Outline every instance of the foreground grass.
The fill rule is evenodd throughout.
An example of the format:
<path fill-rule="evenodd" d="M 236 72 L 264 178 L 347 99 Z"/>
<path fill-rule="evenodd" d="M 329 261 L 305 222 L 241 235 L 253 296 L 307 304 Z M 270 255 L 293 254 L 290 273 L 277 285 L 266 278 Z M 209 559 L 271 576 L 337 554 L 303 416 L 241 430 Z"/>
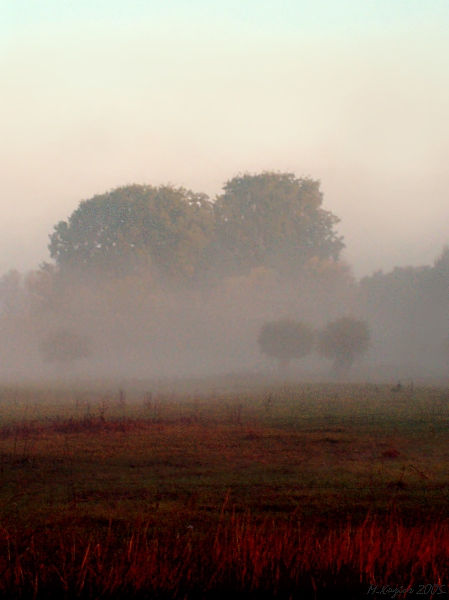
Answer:
<path fill-rule="evenodd" d="M 289 597 L 299 590 L 313 595 L 339 587 L 357 594 L 366 593 L 370 584 L 395 588 L 446 583 L 449 573 L 449 534 L 448 456 L 449 392 L 435 389 L 406 389 L 399 392 L 376 386 L 287 386 L 268 389 L 221 389 L 203 396 L 194 393 L 179 395 L 134 390 L 105 394 L 76 391 L 3 390 L 0 411 L 0 591 L 7 597 L 122 597 L 126 593 L 136 597 L 212 597 L 227 590 Z"/>
<path fill-rule="evenodd" d="M 117 533 L 110 522 L 106 535 L 80 533 L 73 527 L 55 530 L 48 527 L 17 537 L 3 530 L 0 537 L 2 575 L 0 589 L 8 597 L 77 598 L 122 598 L 127 594 L 137 598 L 220 597 L 227 592 L 239 593 L 260 598 L 263 592 L 272 597 L 290 597 L 301 592 L 301 597 L 313 597 L 326 591 L 344 590 L 349 598 L 366 595 L 371 583 L 381 588 L 386 584 L 393 589 L 413 587 L 417 593 L 420 585 L 440 586 L 445 592 L 449 562 L 449 522 L 429 522 L 413 526 L 404 526 L 400 519 L 391 515 L 387 521 L 371 518 L 354 527 L 349 524 L 333 527 L 327 532 L 309 525 L 303 529 L 299 523 L 291 525 L 270 519 L 261 522 L 248 515 L 244 517 L 233 516 L 208 533 L 197 534 L 194 529 L 186 529 L 183 534 L 158 536 L 149 531 L 155 527 L 152 520 L 134 526 L 127 534 Z"/>

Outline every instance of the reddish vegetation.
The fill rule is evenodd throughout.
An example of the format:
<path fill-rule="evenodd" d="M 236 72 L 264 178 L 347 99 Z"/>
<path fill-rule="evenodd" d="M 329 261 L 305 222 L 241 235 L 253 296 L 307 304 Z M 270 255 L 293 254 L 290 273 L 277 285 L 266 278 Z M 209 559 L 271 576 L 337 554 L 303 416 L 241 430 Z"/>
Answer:
<path fill-rule="evenodd" d="M 441 584 L 449 579 L 449 521 L 431 522 L 406 527 L 393 513 L 386 521 L 368 517 L 363 524 L 352 526 L 350 522 L 327 531 L 309 524 L 278 522 L 270 518 L 259 522 L 249 514 L 242 517 L 223 517 L 218 527 L 208 533 L 199 534 L 186 523 L 184 531 L 161 538 L 150 533 L 154 523 L 149 522 L 138 525 L 127 535 L 117 534 L 111 524 L 105 537 L 80 536 L 74 522 L 71 531 L 57 534 L 48 527 L 39 532 L 23 534 L 18 538 L 14 533 L 3 529 L 0 534 L 0 590 L 12 598 L 74 598 L 122 598 L 126 593 L 138 597 L 179 598 L 202 597 L 213 598 L 227 591 L 246 593 L 244 597 L 259 597 L 265 591 L 270 590 L 270 597 L 288 598 L 295 592 L 302 590 L 302 598 L 315 597 L 316 591 L 348 590 L 347 598 L 364 596 L 371 585 L 418 589 L 419 584 Z"/>

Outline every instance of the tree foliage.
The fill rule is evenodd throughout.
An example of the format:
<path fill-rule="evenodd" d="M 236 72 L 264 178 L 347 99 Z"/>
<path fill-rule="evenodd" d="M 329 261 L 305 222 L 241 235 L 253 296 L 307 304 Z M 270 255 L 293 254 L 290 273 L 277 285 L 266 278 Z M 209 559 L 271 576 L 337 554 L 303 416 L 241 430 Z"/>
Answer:
<path fill-rule="evenodd" d="M 211 206 L 206 195 L 179 188 L 168 186 L 157 187 L 138 185 L 123 187 L 82 202 L 67 220 L 57 224 L 50 238 L 49 250 L 52 258 L 63 268 L 71 267 L 93 269 L 98 273 L 104 272 L 116 275 L 127 275 L 154 267 L 163 275 L 174 276 L 190 276 L 198 267 L 204 246 L 208 243 L 213 230 L 213 216 Z"/>
<path fill-rule="evenodd" d="M 444 297 L 446 301 L 449 288 L 449 246 L 445 246 L 442 251 L 442 252 L 435 261 L 432 271 L 433 273 L 433 285 L 434 293 L 439 295 L 440 299 Z"/>
<path fill-rule="evenodd" d="M 246 174 L 235 177 L 225 184 L 223 194 L 217 198 L 214 208 L 216 216 L 215 257 L 228 269 L 242 272 L 263 266 L 283 270 L 296 269 L 312 258 L 327 259 L 337 259 L 344 246 L 342 239 L 334 232 L 334 227 L 340 220 L 330 212 L 322 209 L 323 194 L 320 190 L 320 182 L 309 178 L 297 178 L 291 173 L 264 172 L 256 175 Z"/>
<path fill-rule="evenodd" d="M 313 257 L 322 260 L 337 259 L 343 246 L 342 238 L 335 233 L 334 226 L 340 221 L 335 215 L 322 209 L 322 195 L 319 182 L 308 178 L 297 179 L 292 173 L 265 172 L 257 175 L 245 174 L 232 179 L 225 184 L 223 193 L 212 203 L 205 194 L 170 186 L 129 185 L 83 201 L 67 220 L 59 222 L 50 236 L 50 255 L 63 270 L 81 269 L 98 275 L 103 273 L 122 276 L 153 269 L 159 275 L 188 279 L 198 274 L 220 276 L 246 274 L 255 268 L 274 268 L 279 271 L 297 270 Z"/>
<path fill-rule="evenodd" d="M 258 342 L 261 352 L 272 358 L 278 359 L 281 371 L 287 369 L 291 360 L 303 358 L 308 355 L 312 351 L 314 340 L 314 333 L 312 328 L 305 323 L 291 319 L 281 319 L 265 323 L 261 329 L 258 338 Z"/>
<path fill-rule="evenodd" d="M 359 304 L 364 307 L 365 313 L 376 328 L 377 345 L 385 355 L 396 356 L 398 361 L 408 365 L 411 370 L 415 369 L 414 364 L 423 364 L 428 369 L 433 369 L 435 364 L 441 361 L 441 348 L 447 328 L 449 277 L 449 248 L 445 247 L 432 265 L 396 267 L 389 273 L 378 271 L 371 276 L 361 279 L 359 289 Z"/>
<path fill-rule="evenodd" d="M 342 375 L 350 369 L 356 358 L 363 356 L 368 351 L 371 337 L 368 325 L 366 321 L 356 319 L 350 316 L 346 316 L 327 323 L 320 335 L 318 348 L 319 352 L 324 358 L 328 358 L 334 362 L 334 371 L 336 375 Z"/>

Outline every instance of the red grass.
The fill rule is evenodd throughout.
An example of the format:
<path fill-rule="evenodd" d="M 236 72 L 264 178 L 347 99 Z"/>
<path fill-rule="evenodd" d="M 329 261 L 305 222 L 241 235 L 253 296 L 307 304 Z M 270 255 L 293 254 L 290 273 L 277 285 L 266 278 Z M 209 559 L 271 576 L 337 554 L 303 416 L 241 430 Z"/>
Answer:
<path fill-rule="evenodd" d="M 112 525 L 104 536 L 83 535 L 75 531 L 55 534 L 51 529 L 20 534 L 0 530 L 0 593 L 9 598 L 86 598 L 159 597 L 163 598 L 196 597 L 214 597 L 225 591 L 258 595 L 265 593 L 273 597 L 288 597 L 300 588 L 304 598 L 324 590 L 346 589 L 350 593 L 366 595 L 370 584 L 395 588 L 413 587 L 417 592 L 419 584 L 441 584 L 449 579 L 449 521 L 443 521 L 407 526 L 393 514 L 386 521 L 370 516 L 358 527 L 347 523 L 329 531 L 309 524 L 278 522 L 272 519 L 259 522 L 249 514 L 243 517 L 232 516 L 221 520 L 217 530 L 199 534 L 186 523 L 185 530 L 162 538 L 151 533 L 155 523 L 139 524 L 128 536 L 122 537 L 114 532 Z"/>

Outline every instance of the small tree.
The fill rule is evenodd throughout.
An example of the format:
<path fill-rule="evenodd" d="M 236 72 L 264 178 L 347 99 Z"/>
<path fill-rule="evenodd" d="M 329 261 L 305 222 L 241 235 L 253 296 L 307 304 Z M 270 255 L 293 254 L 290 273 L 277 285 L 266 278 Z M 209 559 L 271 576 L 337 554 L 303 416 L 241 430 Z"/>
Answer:
<path fill-rule="evenodd" d="M 338 376 L 345 375 L 352 366 L 356 358 L 363 356 L 368 351 L 370 343 L 370 333 L 367 322 L 362 320 L 358 320 L 353 317 L 342 317 L 334 321 L 328 323 L 322 331 L 319 340 L 319 345 L 318 349 L 321 356 L 328 359 L 333 360 L 333 366 L 334 374 Z"/>
<path fill-rule="evenodd" d="M 62 366 L 66 366 L 75 361 L 90 356 L 91 352 L 91 346 L 89 338 L 75 333 L 68 330 L 62 330 L 48 336 L 41 344 L 40 349 L 41 355 L 44 361 Z"/>
<path fill-rule="evenodd" d="M 308 355 L 312 351 L 314 340 L 314 333 L 312 328 L 308 324 L 291 319 L 281 319 L 265 323 L 260 332 L 258 338 L 258 342 L 261 352 L 272 358 L 279 360 L 279 367 L 280 371 L 287 371 L 291 360 L 303 358 Z"/>

